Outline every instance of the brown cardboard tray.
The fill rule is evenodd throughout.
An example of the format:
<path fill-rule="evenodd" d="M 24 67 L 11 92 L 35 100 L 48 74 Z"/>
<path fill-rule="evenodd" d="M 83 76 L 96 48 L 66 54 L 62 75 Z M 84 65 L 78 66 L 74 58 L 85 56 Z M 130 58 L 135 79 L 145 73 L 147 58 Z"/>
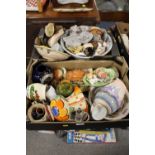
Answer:
<path fill-rule="evenodd" d="M 92 129 L 97 130 L 102 129 L 108 127 L 117 127 L 121 128 L 128 127 L 129 123 L 129 116 L 127 116 L 127 117 L 121 120 L 117 121 L 105 121 L 107 120 L 99 121 L 91 121 L 79 123 L 75 122 L 50 122 L 38 123 L 34 123 L 30 122 L 27 118 L 26 125 L 27 129 L 32 130 L 62 130 L 81 129 Z M 45 61 L 41 61 L 44 64 L 48 65 L 53 68 L 62 67 L 66 67 L 67 69 L 71 69 L 82 68 L 80 69 L 88 68 L 93 67 L 91 68 L 104 67 L 116 67 L 118 70 L 121 78 L 125 84 L 128 89 L 129 87 L 129 83 L 127 75 L 128 70 L 128 66 L 124 58 L 122 57 L 118 57 L 114 60 L 73 60 L 57 62 Z M 40 60 L 35 59 L 31 59 L 27 68 L 27 85 L 32 83 L 32 75 L 33 67 L 36 63 L 40 62 Z M 29 107 L 29 103 L 27 100 L 27 108 Z"/>

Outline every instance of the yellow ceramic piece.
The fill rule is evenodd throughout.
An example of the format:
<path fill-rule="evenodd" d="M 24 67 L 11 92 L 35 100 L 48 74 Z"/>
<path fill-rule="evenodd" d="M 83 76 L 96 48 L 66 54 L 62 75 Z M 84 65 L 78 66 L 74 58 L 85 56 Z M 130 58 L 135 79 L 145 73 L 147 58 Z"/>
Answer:
<path fill-rule="evenodd" d="M 52 110 L 52 108 L 56 108 L 59 114 L 57 115 L 59 116 L 54 116 L 54 118 L 58 121 L 67 121 L 69 118 L 68 111 L 64 106 L 64 104 L 62 100 L 60 99 L 56 99 L 58 100 L 52 100 L 50 105 Z"/>
<path fill-rule="evenodd" d="M 60 116 L 59 114 L 60 117 L 65 117 L 67 114 L 68 113 L 67 109 L 62 108 L 64 109 L 59 109 Z"/>
<path fill-rule="evenodd" d="M 51 108 L 52 107 L 56 106 L 56 100 L 52 100 L 50 104 Z"/>

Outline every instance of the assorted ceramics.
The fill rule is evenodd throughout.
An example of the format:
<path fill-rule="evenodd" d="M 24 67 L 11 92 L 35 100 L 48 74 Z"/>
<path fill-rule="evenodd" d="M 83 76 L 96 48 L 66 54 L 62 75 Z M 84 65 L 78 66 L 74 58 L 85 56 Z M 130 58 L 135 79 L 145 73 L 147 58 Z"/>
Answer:
<path fill-rule="evenodd" d="M 92 102 L 91 109 L 92 116 L 94 120 L 111 119 L 121 119 L 127 116 L 128 115 L 127 104 L 128 106 L 127 102 L 124 102 L 124 100 L 127 96 L 128 98 L 128 91 L 126 87 L 123 82 L 119 79 L 116 79 L 116 80 L 109 84 L 103 87 L 101 87 L 95 88 L 90 91 L 89 98 L 91 104 Z M 117 115 L 115 113 L 117 112 Z M 126 104 L 125 106 L 123 105 Z M 120 111 L 118 112 L 116 111 Z M 123 111 L 123 115 L 122 113 Z M 119 110 L 120 109 L 122 110 Z"/>
<path fill-rule="evenodd" d="M 34 46 L 38 53 L 44 58 L 51 61 L 55 61 L 58 60 L 58 61 L 67 59 L 71 56 L 66 53 L 64 53 L 64 51 L 59 42 L 60 38 L 64 33 L 63 27 L 61 26 L 56 26 L 52 23 L 50 23 L 46 25 L 45 28 L 41 28 L 39 33 L 35 40 L 35 44 Z"/>
<path fill-rule="evenodd" d="M 112 39 L 105 29 L 102 29 L 98 27 L 92 26 L 87 26 L 83 25 L 79 26 L 75 25 L 70 27 L 71 28 L 66 30 L 61 26 L 57 26 L 53 24 L 55 23 L 49 23 L 43 28 L 41 28 L 39 33 L 35 40 L 35 44 L 34 46 L 37 51 L 43 58 L 51 61 L 55 61 L 58 60 L 58 61 L 67 59 L 71 56 L 72 56 L 79 59 L 87 59 L 92 58 L 96 56 L 104 56 L 109 53 L 113 45 Z"/>
<path fill-rule="evenodd" d="M 32 80 L 41 83 L 33 83 L 27 86 L 27 97 L 30 102 L 37 101 L 32 103 L 32 106 L 28 110 L 28 117 L 32 122 L 57 121 L 74 121 L 78 122 L 87 121 L 92 119 L 97 121 L 105 119 L 108 120 L 119 120 L 127 116 L 129 112 L 128 109 L 128 91 L 126 87 L 122 81 L 118 78 L 119 74 L 116 68 L 110 68 L 100 67 L 95 69 L 91 68 L 85 69 L 74 69 L 70 70 L 63 67 L 53 69 L 46 65 L 40 64 L 34 66 L 32 74 Z M 86 97 L 88 91 L 89 97 L 89 101 Z M 36 102 L 43 102 L 46 101 L 46 104 Z M 43 79 L 46 84 L 42 84 Z M 51 114 L 53 117 L 48 118 Z M 100 33 L 96 31 L 92 33 Z"/>
<path fill-rule="evenodd" d="M 71 29 L 66 30 L 64 34 L 61 38 L 60 42 L 63 49 L 69 54 L 76 58 L 81 59 L 87 59 L 92 58 L 95 56 L 103 56 L 109 53 L 113 45 L 112 40 L 108 33 L 107 33 L 105 29 L 102 29 L 98 27 L 94 27 L 82 25 L 80 26 L 75 25 L 71 27 L 69 28 Z"/>
<path fill-rule="evenodd" d="M 94 70 L 88 70 L 90 71 L 86 74 L 85 75 L 83 79 L 83 80 L 85 84 L 85 85 L 97 87 L 106 85 L 110 83 L 115 79 L 118 77 L 118 73 L 116 69 L 114 68 L 107 68 L 101 67 L 99 68 L 98 68 L 93 71 Z"/>
<path fill-rule="evenodd" d="M 88 3 L 89 0 L 58 0 L 56 1 L 60 4 L 65 4 L 74 3 L 83 4 Z"/>

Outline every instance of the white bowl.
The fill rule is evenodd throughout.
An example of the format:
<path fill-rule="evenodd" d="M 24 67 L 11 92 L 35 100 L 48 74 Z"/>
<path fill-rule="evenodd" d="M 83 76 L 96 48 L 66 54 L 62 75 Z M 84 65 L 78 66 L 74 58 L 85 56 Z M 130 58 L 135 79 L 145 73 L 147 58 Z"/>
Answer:
<path fill-rule="evenodd" d="M 85 56 L 84 54 L 82 55 L 77 55 L 73 53 L 68 49 L 67 48 L 65 45 L 65 43 L 63 39 L 63 37 L 66 37 L 68 33 L 68 31 L 66 30 L 64 35 L 61 37 L 60 42 L 61 45 L 65 52 L 66 52 L 70 55 L 77 59 L 89 59 L 95 57 L 95 56 L 102 57 L 106 55 L 111 51 L 113 44 L 112 40 L 109 34 L 103 29 L 102 30 L 106 32 L 106 37 L 109 42 L 108 47 L 107 45 L 107 50 L 101 55 L 95 54 L 92 56 Z"/>

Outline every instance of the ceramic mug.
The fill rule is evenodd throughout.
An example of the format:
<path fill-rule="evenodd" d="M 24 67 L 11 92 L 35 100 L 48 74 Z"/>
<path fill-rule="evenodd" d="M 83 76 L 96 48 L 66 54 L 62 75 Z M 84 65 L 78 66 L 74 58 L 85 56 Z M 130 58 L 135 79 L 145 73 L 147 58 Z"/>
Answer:
<path fill-rule="evenodd" d="M 75 121 L 78 122 L 88 121 L 89 119 L 89 114 L 86 112 L 85 112 L 79 108 L 75 113 Z"/>
<path fill-rule="evenodd" d="M 41 101 L 46 100 L 46 85 L 38 83 L 33 83 L 35 84 L 29 84 L 31 85 L 27 86 L 27 98 L 34 101 Z"/>

